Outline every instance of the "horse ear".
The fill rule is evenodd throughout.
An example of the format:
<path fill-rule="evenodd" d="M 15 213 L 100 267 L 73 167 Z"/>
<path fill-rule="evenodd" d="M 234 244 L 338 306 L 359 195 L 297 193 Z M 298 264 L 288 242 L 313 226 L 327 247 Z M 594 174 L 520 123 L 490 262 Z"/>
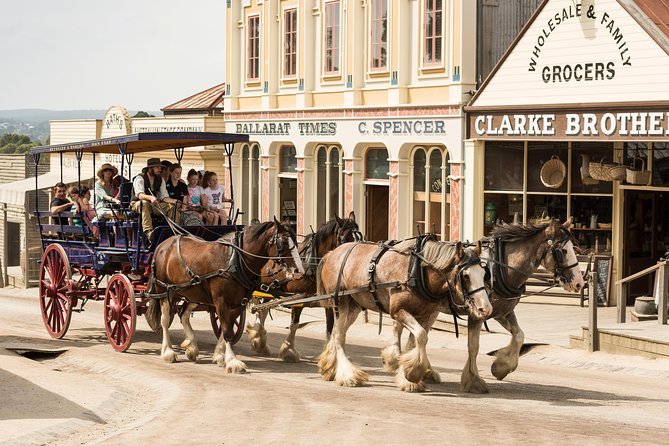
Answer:
<path fill-rule="evenodd" d="M 355 214 L 352 210 L 349 214 L 348 218 L 354 222 L 355 222 Z"/>
<path fill-rule="evenodd" d="M 462 258 L 464 255 L 464 251 L 461 240 L 460 242 L 459 240 L 456 245 L 456 251 L 458 258 Z"/>
<path fill-rule="evenodd" d="M 276 216 L 273 216 L 273 219 L 275 227 L 278 229 L 280 228 L 281 224 L 276 218 Z"/>
<path fill-rule="evenodd" d="M 573 216 L 572 216 L 563 223 L 563 225 L 562 225 L 564 229 L 568 230 L 571 228 L 573 220 Z"/>
<path fill-rule="evenodd" d="M 339 218 L 337 214 L 335 212 L 334 216 L 336 220 L 338 225 L 341 227 L 343 224 L 343 220 Z"/>
<path fill-rule="evenodd" d="M 474 247 L 474 252 L 478 255 L 480 255 L 482 251 L 482 245 L 480 239 L 477 243 L 475 249 Z"/>

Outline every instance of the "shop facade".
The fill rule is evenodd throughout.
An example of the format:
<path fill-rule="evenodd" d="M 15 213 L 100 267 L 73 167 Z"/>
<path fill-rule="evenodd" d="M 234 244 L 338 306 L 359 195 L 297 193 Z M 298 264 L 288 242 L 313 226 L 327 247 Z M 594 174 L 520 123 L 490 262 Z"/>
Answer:
<path fill-rule="evenodd" d="M 584 253 L 611 255 L 613 259 L 612 281 L 628 276 L 654 264 L 669 248 L 669 85 L 666 81 L 669 75 L 669 29 L 655 14 L 662 5 L 622 0 L 581 1 L 546 0 L 542 4 L 467 106 L 467 139 L 464 150 L 473 159 L 474 179 L 464 191 L 469 209 L 473 240 L 486 234 L 496 221 L 539 223 L 551 217 L 574 221 L 574 231 Z M 633 282 L 629 299 L 641 294 L 652 294 L 652 277 Z M 548 172 L 554 164 L 558 172 L 551 178 Z"/>
<path fill-rule="evenodd" d="M 410 237 L 418 232 L 433 231 L 443 240 L 462 238 L 461 190 L 466 178 L 463 155 L 464 119 L 462 108 L 476 84 L 476 2 L 431 0 L 408 2 L 396 0 L 323 0 L 310 3 L 288 0 L 274 2 L 249 0 L 228 3 L 226 32 L 227 58 L 225 112 L 226 131 L 250 134 L 251 142 L 235 152 L 235 196 L 242 196 L 247 219 L 290 218 L 300 235 L 308 233 L 334 216 L 353 212 L 367 240 Z"/>

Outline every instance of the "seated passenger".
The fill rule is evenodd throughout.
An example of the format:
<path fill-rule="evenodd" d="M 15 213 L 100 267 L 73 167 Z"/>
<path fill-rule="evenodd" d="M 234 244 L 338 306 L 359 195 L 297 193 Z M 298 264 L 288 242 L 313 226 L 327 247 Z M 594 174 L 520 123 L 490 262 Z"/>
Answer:
<path fill-rule="evenodd" d="M 65 183 L 59 182 L 55 184 L 53 191 L 54 197 L 50 203 L 50 211 L 52 215 L 57 216 L 61 212 L 69 212 L 73 204 L 66 197 L 67 190 Z M 52 217 L 52 224 L 68 225 L 70 220 L 66 217 Z"/>
<path fill-rule="evenodd" d="M 185 182 L 181 180 L 182 167 L 178 164 L 175 163 L 170 165 L 169 169 L 170 175 L 166 183 L 166 186 L 169 196 L 177 201 L 177 206 L 181 211 L 182 219 L 181 223 L 188 226 L 193 225 L 202 225 L 202 218 L 198 212 L 190 209 L 189 202 L 189 189 Z"/>
<path fill-rule="evenodd" d="M 199 184 L 200 179 L 199 174 L 195 169 L 191 169 L 188 173 L 187 179 L 188 183 L 188 191 L 187 204 L 189 212 L 197 213 L 202 224 L 204 217 L 204 212 L 201 205 L 201 198 L 204 193 L 203 188 Z M 186 224 L 185 220 L 183 224 Z"/>
<path fill-rule="evenodd" d="M 219 186 L 217 174 L 210 171 L 205 173 L 202 184 L 207 186 L 204 190 L 202 206 L 205 210 L 205 218 L 208 222 L 208 224 L 217 225 L 227 224 L 227 215 L 223 207 L 223 202 L 231 202 L 231 200 L 225 197 L 223 188 Z"/>
<path fill-rule="evenodd" d="M 149 241 L 153 242 L 153 230 L 152 215 L 157 216 L 170 215 L 176 203 L 175 199 L 170 198 L 167 192 L 165 183 L 162 178 L 161 174 L 162 166 L 159 158 L 151 158 L 147 160 L 147 167 L 142 170 L 142 173 L 136 176 L 133 181 L 133 186 L 132 209 L 137 212 L 141 212 L 142 228 Z"/>
<path fill-rule="evenodd" d="M 74 225 L 81 226 L 85 223 L 88 228 L 96 238 L 99 236 L 99 228 L 93 224 L 97 219 L 96 211 L 90 203 L 91 194 L 89 189 L 85 185 L 78 189 L 75 185 L 70 188 L 70 197 L 73 202 L 72 205 L 71 210 L 75 215 L 72 220 Z"/>
<path fill-rule="evenodd" d="M 95 184 L 95 193 L 96 199 L 95 208 L 98 219 L 111 219 L 114 215 L 111 208 L 112 204 L 120 205 L 120 201 L 118 197 L 118 189 L 115 189 L 113 179 L 118 173 L 118 169 L 110 164 L 104 163 L 97 172 L 97 175 L 99 179 Z"/>

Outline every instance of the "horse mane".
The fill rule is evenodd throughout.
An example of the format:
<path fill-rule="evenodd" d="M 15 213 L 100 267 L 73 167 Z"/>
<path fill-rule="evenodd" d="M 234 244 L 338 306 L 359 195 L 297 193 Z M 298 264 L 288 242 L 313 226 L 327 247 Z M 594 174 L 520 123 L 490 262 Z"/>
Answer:
<path fill-rule="evenodd" d="M 457 243 L 444 241 L 427 241 L 422 252 L 419 254 L 426 260 L 436 269 L 446 269 L 450 267 L 456 259 L 457 248 Z M 393 246 L 393 249 L 403 254 L 407 254 L 415 248 L 416 244 L 415 239 L 407 239 Z"/>
<path fill-rule="evenodd" d="M 263 222 L 250 225 L 245 228 L 246 235 L 252 239 L 255 239 L 266 232 L 270 227 L 274 225 L 274 221 L 266 221 L 268 222 Z"/>
<path fill-rule="evenodd" d="M 551 223 L 546 223 L 538 225 L 530 224 L 525 225 L 519 224 L 511 224 L 503 223 L 495 225 L 495 226 L 491 232 L 491 238 L 498 238 L 502 241 L 514 241 L 531 237 L 546 229 Z"/>

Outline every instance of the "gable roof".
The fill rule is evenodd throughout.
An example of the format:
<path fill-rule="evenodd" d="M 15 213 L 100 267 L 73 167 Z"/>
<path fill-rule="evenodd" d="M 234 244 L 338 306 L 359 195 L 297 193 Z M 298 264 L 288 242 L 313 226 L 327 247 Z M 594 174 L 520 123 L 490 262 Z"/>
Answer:
<path fill-rule="evenodd" d="M 222 83 L 215 86 L 192 95 L 186 98 L 169 105 L 161 109 L 163 112 L 178 111 L 186 111 L 190 112 L 199 111 L 208 111 L 214 109 L 223 109 L 223 100 L 225 93 L 226 83 Z"/>
<path fill-rule="evenodd" d="M 483 108 L 494 107 L 493 101 L 481 100 L 491 83 L 496 84 L 495 78 L 506 65 L 516 64 L 516 69 L 522 74 L 517 65 L 525 63 L 525 61 L 520 61 L 514 51 L 525 51 L 525 55 L 531 52 L 534 45 L 536 36 L 542 33 L 545 37 L 544 42 L 548 41 L 548 37 L 545 32 L 548 28 L 548 23 L 543 21 L 552 19 L 554 9 L 559 11 L 561 7 L 568 8 L 574 2 L 561 2 L 557 0 L 544 0 L 538 7 L 485 80 L 481 85 L 465 107 L 465 111 L 472 111 L 476 108 Z M 633 24 L 639 27 L 657 44 L 663 56 L 669 56 L 669 0 L 602 0 L 595 2 L 583 4 L 583 16 L 586 16 L 586 9 L 591 5 L 599 7 L 608 4 L 609 6 L 616 5 L 627 13 L 627 17 L 615 16 L 616 20 L 623 19 L 627 27 L 625 31 L 620 31 L 627 33 Z M 515 79 L 518 83 L 518 90 L 507 95 L 512 99 L 507 105 L 535 105 L 537 102 L 527 101 L 523 102 L 525 90 L 528 84 L 520 78 Z M 653 55 L 658 62 L 663 64 L 660 75 L 669 75 L 669 57 L 660 58 L 656 51 Z M 652 99 L 666 103 L 669 99 L 669 92 L 660 91 Z M 566 53 L 568 57 L 579 56 L 579 48 L 569 48 Z M 557 93 L 554 106 L 564 105 L 559 100 L 565 98 Z M 643 49 L 644 54 L 636 60 L 649 57 L 647 45 Z M 572 35 L 585 35 L 586 31 L 581 18 L 581 33 L 575 33 Z M 596 51 L 589 54 L 594 54 L 593 62 L 603 55 Z M 618 35 L 609 30 L 613 42 Z M 645 96 L 652 96 L 652 88 L 648 88 Z M 626 35 L 637 36 L 642 33 L 635 31 Z M 595 28 L 598 20 L 602 19 L 601 14 L 591 27 Z M 638 70 L 634 74 L 637 79 L 641 79 Z M 603 9 L 596 9 L 597 15 L 603 13 Z M 549 4 L 552 11 L 543 11 Z M 592 102 L 604 102 L 606 99 L 602 93 L 602 100 Z M 530 30 L 534 31 L 536 35 L 528 36 Z M 518 50 L 518 46 L 524 43 L 524 48 Z M 590 29 L 595 33 L 601 29 Z M 575 102 L 567 99 L 563 103 Z M 591 102 L 586 99 L 577 102 Z M 628 78 L 635 78 L 631 74 Z M 612 18 L 609 16 L 609 25 Z M 493 85 L 496 90 L 498 85 Z M 554 28 L 550 28 L 551 33 Z M 508 73 L 503 73 L 505 77 Z"/>

